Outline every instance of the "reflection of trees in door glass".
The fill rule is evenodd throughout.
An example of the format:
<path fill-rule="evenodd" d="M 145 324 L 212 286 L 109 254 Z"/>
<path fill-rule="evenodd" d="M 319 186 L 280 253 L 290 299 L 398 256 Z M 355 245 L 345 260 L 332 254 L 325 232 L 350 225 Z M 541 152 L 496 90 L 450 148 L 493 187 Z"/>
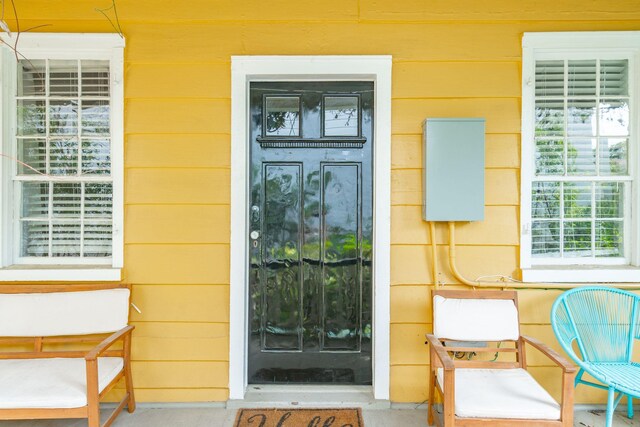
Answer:
<path fill-rule="evenodd" d="M 358 136 L 359 132 L 358 125 L 358 97 L 347 96 L 333 97 L 328 96 L 324 98 L 324 136 Z"/>
<path fill-rule="evenodd" d="M 285 97 L 279 97 L 271 96 L 266 98 L 265 102 L 266 116 L 266 127 L 265 132 L 266 136 L 299 136 L 299 126 L 300 104 L 299 98 L 291 96 Z"/>
<path fill-rule="evenodd" d="M 301 169 L 300 165 L 269 165 L 265 168 L 264 197 L 265 202 L 264 213 L 264 261 L 266 265 L 265 277 L 263 314 L 264 318 L 264 347 L 270 349 L 300 349 L 301 318 L 300 311 L 301 298 L 300 279 L 300 260 L 299 245 L 300 239 L 301 189 L 300 181 Z"/>

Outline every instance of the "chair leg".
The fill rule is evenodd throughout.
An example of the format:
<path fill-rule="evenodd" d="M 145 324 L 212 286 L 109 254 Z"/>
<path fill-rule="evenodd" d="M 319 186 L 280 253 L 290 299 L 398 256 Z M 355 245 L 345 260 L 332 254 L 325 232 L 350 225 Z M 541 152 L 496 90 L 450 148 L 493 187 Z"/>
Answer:
<path fill-rule="evenodd" d="M 615 405 L 615 389 L 611 386 L 608 391 L 607 413 L 606 414 L 606 427 L 612 427 L 612 422 L 614 413 Z"/>
<path fill-rule="evenodd" d="M 130 356 L 131 352 L 131 334 L 127 334 L 124 340 L 124 351 L 125 355 L 124 362 L 124 368 L 125 376 L 126 390 L 128 394 L 127 407 L 128 412 L 131 413 L 135 412 L 136 407 L 132 377 Z"/>
<path fill-rule="evenodd" d="M 574 386 L 577 387 L 578 383 L 579 384 L 584 373 L 584 371 L 581 367 L 578 372 L 575 378 L 574 382 Z"/>
<path fill-rule="evenodd" d="M 631 395 L 627 395 L 627 416 L 629 419 L 633 419 L 634 414 L 633 405 L 633 399 Z"/>
<path fill-rule="evenodd" d="M 432 426 L 434 422 L 434 418 L 433 409 L 435 393 L 435 370 L 431 370 L 430 374 L 429 383 L 428 409 L 428 426 Z"/>

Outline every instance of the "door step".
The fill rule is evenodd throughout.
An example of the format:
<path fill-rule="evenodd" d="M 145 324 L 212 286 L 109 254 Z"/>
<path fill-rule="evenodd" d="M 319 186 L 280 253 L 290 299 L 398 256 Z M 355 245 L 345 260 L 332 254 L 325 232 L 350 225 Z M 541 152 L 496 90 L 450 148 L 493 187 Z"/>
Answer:
<path fill-rule="evenodd" d="M 243 400 L 227 400 L 227 409 L 247 408 L 286 407 L 317 408 L 338 407 L 359 407 L 365 409 L 390 409 L 390 402 L 386 400 L 374 400 L 372 386 L 344 386 L 322 385 L 249 385 Z"/>

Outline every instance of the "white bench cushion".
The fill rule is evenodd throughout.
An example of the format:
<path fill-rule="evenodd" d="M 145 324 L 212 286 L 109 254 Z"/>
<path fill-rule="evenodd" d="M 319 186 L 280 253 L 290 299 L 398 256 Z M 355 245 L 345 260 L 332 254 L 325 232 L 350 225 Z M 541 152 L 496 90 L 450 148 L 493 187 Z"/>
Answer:
<path fill-rule="evenodd" d="M 0 408 L 75 408 L 87 405 L 86 386 L 86 364 L 84 358 L 52 358 L 50 359 L 14 359 L 0 360 Z M 118 357 L 103 357 L 98 359 L 99 390 L 102 391 L 117 375 L 124 368 L 123 359 Z"/>
<path fill-rule="evenodd" d="M 488 299 L 465 299 L 445 298 L 437 294 L 433 300 L 434 328 L 434 335 L 441 339 L 447 339 L 463 341 L 492 341 L 515 340 L 519 339 L 519 325 L 518 312 L 512 300 Z"/>
<path fill-rule="evenodd" d="M 560 420 L 560 407 L 544 388 L 540 386 L 525 369 L 463 369 L 457 368 L 455 372 L 455 415 L 464 418 L 495 418 L 518 419 L 537 419 Z M 443 369 L 439 368 L 437 374 L 439 384 L 444 384 Z"/>
<path fill-rule="evenodd" d="M 128 320 L 129 297 L 130 291 L 125 288 L 71 292 L 38 293 L 24 294 L 0 294 L 0 336 L 42 337 L 50 336 L 92 334 L 114 332 L 127 326 Z"/>

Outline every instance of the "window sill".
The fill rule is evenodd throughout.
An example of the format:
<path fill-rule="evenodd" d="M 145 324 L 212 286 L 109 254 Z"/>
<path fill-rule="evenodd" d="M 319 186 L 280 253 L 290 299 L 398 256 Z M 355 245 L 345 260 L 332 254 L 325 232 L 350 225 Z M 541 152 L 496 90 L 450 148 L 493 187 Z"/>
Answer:
<path fill-rule="evenodd" d="M 121 281 L 121 269 L 108 266 L 60 266 L 40 265 L 36 266 L 30 265 L 15 265 L 0 269 L 0 282 L 11 282 L 62 281 L 68 282 L 81 281 Z"/>
<path fill-rule="evenodd" d="M 539 266 L 531 268 L 522 269 L 522 281 L 528 283 L 534 282 L 541 283 L 640 283 L 640 267 L 626 265 L 622 266 Z"/>

